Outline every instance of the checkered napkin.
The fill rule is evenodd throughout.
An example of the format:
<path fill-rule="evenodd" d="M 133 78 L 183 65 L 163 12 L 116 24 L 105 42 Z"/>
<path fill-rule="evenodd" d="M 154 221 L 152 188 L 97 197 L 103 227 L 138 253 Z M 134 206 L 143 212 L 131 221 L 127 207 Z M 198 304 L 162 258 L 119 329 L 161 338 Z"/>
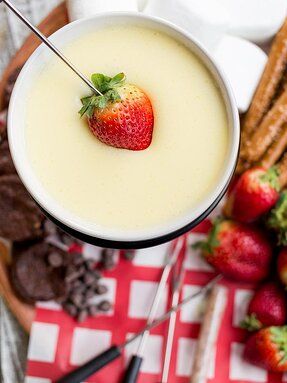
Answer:
<path fill-rule="evenodd" d="M 132 263 L 119 257 L 117 268 L 105 274 L 104 282 L 109 288 L 106 298 L 113 302 L 113 308 L 107 315 L 89 319 L 80 325 L 64 313 L 56 303 L 39 303 L 35 320 L 32 327 L 28 357 L 26 383 L 50 383 L 92 358 L 114 344 L 122 343 L 132 334 L 140 330 L 145 324 L 148 312 L 161 275 L 167 244 L 149 249 L 139 250 Z M 208 375 L 208 383 L 272 383 L 287 382 L 287 375 L 271 374 L 247 363 L 242 359 L 243 345 L 246 334 L 244 330 L 240 329 L 239 324 L 245 315 L 249 300 L 252 295 L 252 286 L 223 281 L 226 291 L 228 300 L 220 330 L 216 347 L 213 353 Z M 183 308 L 177 318 L 177 322 L 170 374 L 169 383 L 189 383 L 193 358 L 200 326 L 202 306 L 202 296 L 192 301 Z M 159 383 L 162 366 L 165 339 L 167 327 L 166 322 L 153 330 L 149 339 L 145 352 L 145 358 L 138 383 Z M 181 298 L 195 292 L 213 277 L 214 272 L 197 251 L 188 246 L 185 256 L 186 273 Z M 87 382 L 102 383 L 117 383 L 121 381 L 122 372 L 137 345 L 135 341 L 125 351 L 123 357 L 108 366 L 87 380 Z M 189 244 L 203 239 L 210 226 L 210 221 L 205 221 L 189 234 Z M 82 250 L 86 258 L 98 259 L 100 249 L 89 245 L 84 245 Z M 167 288 L 160 304 L 158 315 L 162 315 L 169 306 L 169 288 Z"/>

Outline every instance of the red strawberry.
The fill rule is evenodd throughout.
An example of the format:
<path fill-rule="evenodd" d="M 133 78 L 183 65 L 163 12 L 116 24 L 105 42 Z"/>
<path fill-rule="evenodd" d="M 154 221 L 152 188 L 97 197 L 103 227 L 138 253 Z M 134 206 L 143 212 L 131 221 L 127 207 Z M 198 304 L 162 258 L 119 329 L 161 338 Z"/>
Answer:
<path fill-rule="evenodd" d="M 278 170 L 274 167 L 266 171 L 265 169 L 258 167 L 247 170 L 242 174 L 231 192 L 228 196 L 225 208 L 225 214 L 229 217 L 242 222 L 253 222 L 261 216 L 269 211 L 276 203 L 279 197 Z"/>
<path fill-rule="evenodd" d="M 287 248 L 283 248 L 280 252 L 278 257 L 277 264 L 277 269 L 279 277 L 284 286 L 287 286 Z"/>
<path fill-rule="evenodd" d="M 287 371 L 287 326 L 278 327 L 274 326 L 262 329 L 252 335 L 247 341 L 245 345 L 244 358 L 251 363 L 264 368 L 269 371 L 278 372 L 283 372 Z"/>
<path fill-rule="evenodd" d="M 256 291 L 254 296 L 249 303 L 248 314 L 241 324 L 242 327 L 250 331 L 254 331 L 259 329 L 263 327 L 272 326 L 281 326 L 285 324 L 287 319 L 286 302 L 284 291 L 274 282 L 270 282 L 263 285 Z"/>
<path fill-rule="evenodd" d="M 239 223 L 229 220 L 217 220 L 210 232 L 206 242 L 201 242 L 195 245 L 200 246 L 207 261 L 221 272 L 225 276 L 232 279 L 245 282 L 257 282 L 262 280 L 269 274 L 269 267 L 272 255 L 272 249 L 264 233 L 253 226 Z"/>
<path fill-rule="evenodd" d="M 112 78 L 101 74 L 96 74 L 92 75 L 92 81 L 96 87 L 104 96 L 94 95 L 81 99 L 83 106 L 79 113 L 83 116 L 86 113 L 88 117 L 88 121 L 90 129 L 95 136 L 101 141 L 106 144 L 113 147 L 134 150 L 144 150 L 150 146 L 152 138 L 154 121 L 152 105 L 148 97 L 143 90 L 132 84 L 125 83 L 125 76 L 122 72 Z"/>
<path fill-rule="evenodd" d="M 285 192 L 282 192 L 278 201 L 276 205 L 272 210 L 269 215 L 267 219 L 267 226 L 272 229 L 277 233 L 278 243 L 280 245 L 287 246 L 287 191 L 283 191 Z"/>

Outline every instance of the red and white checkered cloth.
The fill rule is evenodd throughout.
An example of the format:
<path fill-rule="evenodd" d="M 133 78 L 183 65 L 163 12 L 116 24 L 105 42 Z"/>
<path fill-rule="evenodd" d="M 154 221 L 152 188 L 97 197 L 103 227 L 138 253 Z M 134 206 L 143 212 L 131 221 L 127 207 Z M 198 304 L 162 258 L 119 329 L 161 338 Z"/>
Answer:
<path fill-rule="evenodd" d="M 161 274 L 167 244 L 150 249 L 139 250 L 133 262 L 121 259 L 116 269 L 106 274 L 104 282 L 109 286 L 108 299 L 114 303 L 114 308 L 108 315 L 89 319 L 82 324 L 77 323 L 60 309 L 55 303 L 39 304 L 36 317 L 32 329 L 29 350 L 26 383 L 50 383 L 87 361 L 113 344 L 124 342 L 129 335 L 140 330 L 145 324 L 151 301 Z M 273 374 L 244 362 L 242 358 L 243 343 L 247 333 L 238 326 L 246 312 L 248 302 L 252 294 L 252 286 L 235 284 L 225 281 L 221 283 L 227 287 L 228 301 L 221 326 L 217 346 L 213 354 L 209 370 L 209 382 L 216 383 L 272 383 L 287 382 L 287 375 Z M 200 326 L 201 296 L 185 306 L 178 316 L 170 372 L 169 383 L 188 383 L 191 373 L 193 355 Z M 165 337 L 167 324 L 163 324 L 152 331 L 146 350 L 139 383 L 155 383 L 160 381 Z M 214 272 L 201 258 L 198 252 L 189 247 L 185 256 L 186 273 L 182 293 L 182 298 L 194 292 L 212 278 Z M 114 362 L 87 380 L 87 382 L 102 383 L 119 383 L 128 358 L 136 347 L 135 343 L 127 348 L 122 358 Z M 202 239 L 210 226 L 210 222 L 204 221 L 189 236 L 189 243 Z M 98 258 L 99 249 L 85 244 L 82 249 L 86 257 Z M 168 307 L 168 288 L 161 302 L 158 315 L 163 314 Z"/>

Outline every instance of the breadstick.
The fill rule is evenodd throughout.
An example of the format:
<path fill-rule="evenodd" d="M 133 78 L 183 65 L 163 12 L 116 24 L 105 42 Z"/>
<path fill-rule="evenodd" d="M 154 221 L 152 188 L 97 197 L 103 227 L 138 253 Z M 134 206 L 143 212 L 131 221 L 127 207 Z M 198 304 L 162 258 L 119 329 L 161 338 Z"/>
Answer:
<path fill-rule="evenodd" d="M 263 167 L 267 169 L 274 165 L 279 159 L 286 148 L 287 146 L 287 124 L 283 124 L 278 136 L 261 159 L 258 164 L 258 165 Z"/>
<path fill-rule="evenodd" d="M 287 152 L 285 152 L 285 153 L 280 161 L 277 165 L 278 170 L 279 174 L 279 184 L 281 189 L 283 189 L 287 184 Z"/>
<path fill-rule="evenodd" d="M 193 365 L 190 383 L 203 383 L 207 382 L 207 375 L 210 362 L 210 357 L 217 339 L 222 317 L 226 306 L 227 297 L 225 288 L 215 285 L 209 295 L 204 317 L 200 332 Z"/>
<path fill-rule="evenodd" d="M 287 18 L 282 27 L 275 38 L 271 48 L 268 61 L 250 107 L 246 115 L 242 130 L 242 139 L 244 142 L 248 135 L 253 133 L 255 129 L 261 122 L 264 116 L 268 110 L 284 72 L 287 61 Z"/>
<path fill-rule="evenodd" d="M 253 134 L 249 140 L 248 145 L 242 146 L 242 150 L 241 154 L 243 159 L 244 159 L 249 163 L 253 163 L 258 161 L 271 144 L 274 139 L 277 135 L 283 123 L 287 122 L 287 90 L 285 90 L 273 106 L 266 115 L 261 123 Z"/>

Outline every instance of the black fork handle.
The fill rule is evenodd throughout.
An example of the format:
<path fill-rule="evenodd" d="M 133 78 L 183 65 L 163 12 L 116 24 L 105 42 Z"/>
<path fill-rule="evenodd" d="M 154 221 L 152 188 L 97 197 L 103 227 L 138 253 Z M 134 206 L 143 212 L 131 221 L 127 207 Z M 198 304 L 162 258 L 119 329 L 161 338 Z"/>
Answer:
<path fill-rule="evenodd" d="M 58 380 L 57 383 L 80 383 L 84 381 L 89 377 L 113 361 L 118 358 L 121 354 L 121 349 L 117 346 L 113 346 L 101 354 L 91 360 L 82 366 L 76 369 L 70 373 L 63 377 Z"/>

